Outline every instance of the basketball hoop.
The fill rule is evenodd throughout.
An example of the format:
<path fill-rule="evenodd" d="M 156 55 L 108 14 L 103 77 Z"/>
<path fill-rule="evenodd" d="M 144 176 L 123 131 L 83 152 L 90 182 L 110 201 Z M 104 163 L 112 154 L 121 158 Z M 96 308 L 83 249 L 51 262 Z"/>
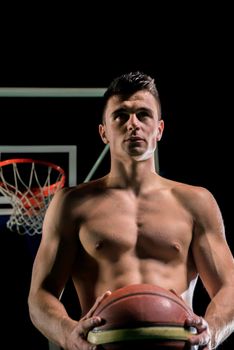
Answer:
<path fill-rule="evenodd" d="M 7 223 L 7 227 L 12 231 L 16 231 L 20 234 L 28 234 L 30 235 L 41 234 L 42 230 L 42 225 L 45 213 L 52 198 L 56 191 L 64 186 L 65 182 L 65 172 L 61 167 L 49 162 L 31 159 L 11 159 L 0 162 L 0 192 L 9 199 L 13 207 L 13 211 Z"/>

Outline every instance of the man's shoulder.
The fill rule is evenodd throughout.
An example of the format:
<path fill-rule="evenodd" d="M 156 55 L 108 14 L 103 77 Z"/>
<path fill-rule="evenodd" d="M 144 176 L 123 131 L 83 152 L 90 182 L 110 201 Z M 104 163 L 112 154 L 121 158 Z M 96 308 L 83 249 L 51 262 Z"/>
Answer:
<path fill-rule="evenodd" d="M 185 200 L 188 205 L 188 202 L 195 203 L 203 203 L 207 201 L 213 200 L 214 198 L 212 194 L 207 188 L 200 186 L 193 185 L 175 181 L 171 180 L 166 180 L 166 183 L 172 194 L 174 196 L 179 200 Z"/>
<path fill-rule="evenodd" d="M 73 197 L 75 196 L 82 197 L 91 195 L 95 196 L 95 193 L 98 193 L 104 191 L 106 187 L 105 184 L 105 178 L 100 178 L 87 182 L 78 184 L 78 185 L 71 187 L 66 188 L 64 189 L 65 193 L 69 195 L 69 197 Z"/>

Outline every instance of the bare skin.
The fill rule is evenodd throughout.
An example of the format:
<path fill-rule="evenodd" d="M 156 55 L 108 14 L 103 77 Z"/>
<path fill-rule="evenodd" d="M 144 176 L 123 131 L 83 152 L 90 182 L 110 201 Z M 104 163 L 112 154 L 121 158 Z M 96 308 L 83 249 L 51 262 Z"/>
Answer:
<path fill-rule="evenodd" d="M 48 338 L 67 350 L 78 350 L 96 349 L 84 339 L 89 330 L 101 323 L 101 319 L 92 316 L 96 307 L 109 292 L 125 285 L 139 283 L 149 283 L 175 290 L 192 307 L 193 291 L 199 274 L 209 294 L 211 301 L 203 318 L 196 316 L 186 323 L 197 328 L 198 334 L 191 337 L 190 341 L 192 345 L 198 345 L 203 349 L 211 349 L 211 344 L 215 347 L 233 331 L 234 306 L 230 304 L 234 291 L 234 269 L 233 258 L 225 238 L 222 218 L 217 204 L 210 192 L 203 188 L 183 184 L 163 178 L 155 172 L 154 161 L 154 150 L 162 135 L 164 126 L 163 121 L 159 120 L 157 103 L 150 93 L 143 90 L 134 94 L 123 102 L 116 96 L 110 98 L 105 113 L 105 123 L 98 128 L 103 141 L 110 144 L 111 160 L 111 169 L 109 175 L 78 187 L 62 190 L 55 195 L 47 211 L 43 227 L 42 241 L 34 263 L 29 301 L 30 315 L 35 326 Z M 82 317 L 80 321 L 72 320 L 59 300 L 62 291 L 70 274 L 72 276 L 82 308 Z"/>

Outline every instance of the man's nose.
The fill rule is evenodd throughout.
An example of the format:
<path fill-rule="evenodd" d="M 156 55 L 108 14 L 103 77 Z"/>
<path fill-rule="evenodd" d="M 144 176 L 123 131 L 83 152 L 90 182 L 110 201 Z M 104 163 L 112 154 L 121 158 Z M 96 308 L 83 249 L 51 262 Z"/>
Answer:
<path fill-rule="evenodd" d="M 135 131 L 135 129 L 139 129 L 139 121 L 136 115 L 137 114 L 132 114 L 129 116 L 128 125 L 128 130 L 130 131 L 134 129 Z"/>

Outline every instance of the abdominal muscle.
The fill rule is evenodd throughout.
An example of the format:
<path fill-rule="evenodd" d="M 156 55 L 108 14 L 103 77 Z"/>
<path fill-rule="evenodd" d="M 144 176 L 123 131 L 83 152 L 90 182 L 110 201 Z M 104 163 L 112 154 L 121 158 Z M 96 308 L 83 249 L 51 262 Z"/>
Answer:
<path fill-rule="evenodd" d="M 175 262 L 165 264 L 161 261 L 158 261 L 154 259 L 140 259 L 129 254 L 127 254 L 122 256 L 120 260 L 113 262 L 102 260 L 99 261 L 98 268 L 90 268 L 82 277 L 82 273 L 73 279 L 79 298 L 82 310 L 82 314 L 86 314 L 95 302 L 96 298 L 108 290 L 112 291 L 130 284 L 140 284 L 144 283 L 157 285 L 166 289 L 172 290 L 186 302 L 188 306 L 192 308 L 192 300 L 197 278 L 196 274 L 191 274 L 191 278 L 188 280 L 187 266 L 181 263 L 174 264 Z"/>

